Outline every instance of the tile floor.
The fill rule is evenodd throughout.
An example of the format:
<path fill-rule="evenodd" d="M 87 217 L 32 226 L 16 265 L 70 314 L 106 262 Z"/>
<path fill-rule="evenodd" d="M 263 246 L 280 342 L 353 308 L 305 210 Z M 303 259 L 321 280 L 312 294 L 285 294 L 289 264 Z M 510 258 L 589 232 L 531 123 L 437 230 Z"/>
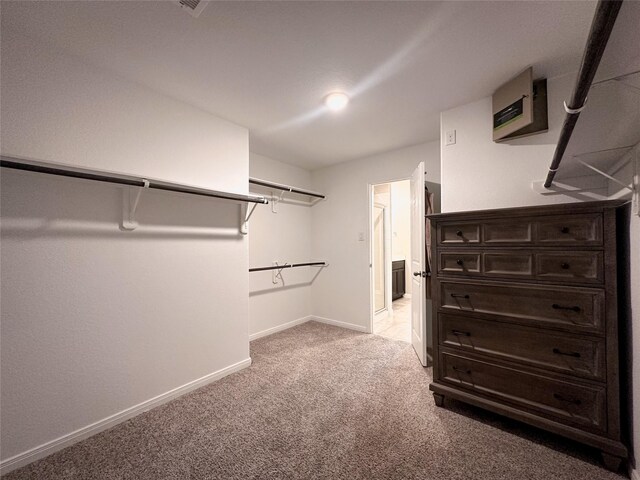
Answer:
<path fill-rule="evenodd" d="M 411 340 L 410 332 L 411 312 L 411 299 L 405 296 L 394 301 L 392 305 L 393 315 L 385 318 L 374 320 L 374 333 L 381 336 L 407 342 Z"/>

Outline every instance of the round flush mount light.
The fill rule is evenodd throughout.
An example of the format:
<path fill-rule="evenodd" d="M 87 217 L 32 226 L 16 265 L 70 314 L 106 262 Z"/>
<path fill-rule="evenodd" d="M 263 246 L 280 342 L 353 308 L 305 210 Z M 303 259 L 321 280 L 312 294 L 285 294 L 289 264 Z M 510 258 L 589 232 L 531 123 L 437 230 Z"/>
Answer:
<path fill-rule="evenodd" d="M 349 97 L 345 93 L 341 92 L 332 92 L 325 97 L 324 102 L 328 109 L 332 111 L 339 111 L 345 108 L 349 101 Z"/>

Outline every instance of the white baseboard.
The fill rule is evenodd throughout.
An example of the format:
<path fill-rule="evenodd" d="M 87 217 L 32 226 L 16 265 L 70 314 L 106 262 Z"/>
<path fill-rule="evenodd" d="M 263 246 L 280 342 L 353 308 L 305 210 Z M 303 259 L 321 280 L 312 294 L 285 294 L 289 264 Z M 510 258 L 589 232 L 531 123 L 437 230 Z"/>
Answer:
<path fill-rule="evenodd" d="M 364 326 L 345 322 L 340 321 L 323 317 L 312 315 L 310 319 L 318 322 L 336 326 L 361 332 L 367 333 L 368 329 Z"/>
<path fill-rule="evenodd" d="M 277 326 L 255 333 L 254 333 L 249 336 L 249 340 L 251 341 L 279 332 L 307 322 L 311 320 L 312 316 L 309 315 Z"/>
<path fill-rule="evenodd" d="M 0 476 L 11 471 L 45 457 L 53 453 L 114 426 L 137 415 L 176 398 L 198 388 L 250 366 L 252 358 L 248 358 L 242 361 L 207 375 L 164 393 L 91 424 L 36 447 L 14 456 L 0 462 Z"/>

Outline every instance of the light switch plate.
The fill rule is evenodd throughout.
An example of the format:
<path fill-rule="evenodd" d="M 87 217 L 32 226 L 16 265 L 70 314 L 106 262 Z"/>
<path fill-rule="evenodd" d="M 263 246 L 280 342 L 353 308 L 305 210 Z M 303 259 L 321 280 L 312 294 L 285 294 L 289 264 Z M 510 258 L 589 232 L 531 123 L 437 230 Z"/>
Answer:
<path fill-rule="evenodd" d="M 451 145 L 456 144 L 456 130 L 451 130 L 446 132 L 446 137 L 445 144 L 447 145 Z"/>

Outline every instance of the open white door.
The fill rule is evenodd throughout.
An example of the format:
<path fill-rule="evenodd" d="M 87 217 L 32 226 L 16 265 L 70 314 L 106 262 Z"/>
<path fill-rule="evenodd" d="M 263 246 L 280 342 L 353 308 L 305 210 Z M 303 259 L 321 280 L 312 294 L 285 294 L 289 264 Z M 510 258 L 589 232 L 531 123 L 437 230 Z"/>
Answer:
<path fill-rule="evenodd" d="M 411 339 L 412 345 L 423 366 L 427 366 L 427 340 L 425 300 L 426 296 L 425 287 L 426 283 L 425 260 L 425 201 L 424 197 L 425 191 L 424 183 L 425 179 L 425 164 L 421 162 L 413 173 L 411 179 L 411 270 L 412 274 L 411 317 Z"/>

